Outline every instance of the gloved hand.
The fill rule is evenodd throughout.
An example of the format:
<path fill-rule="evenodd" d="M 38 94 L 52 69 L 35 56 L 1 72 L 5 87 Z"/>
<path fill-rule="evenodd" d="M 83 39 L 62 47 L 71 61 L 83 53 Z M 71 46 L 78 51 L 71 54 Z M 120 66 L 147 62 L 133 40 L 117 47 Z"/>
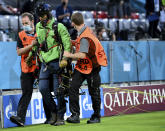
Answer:
<path fill-rule="evenodd" d="M 36 39 L 32 41 L 32 46 L 34 46 L 38 44 L 38 41 Z"/>
<path fill-rule="evenodd" d="M 60 65 L 60 68 L 63 68 L 67 66 L 67 60 L 63 59 L 60 61 L 59 67 Z"/>
<path fill-rule="evenodd" d="M 32 56 L 28 56 L 25 60 L 25 61 L 29 68 L 30 67 L 32 66 Z"/>

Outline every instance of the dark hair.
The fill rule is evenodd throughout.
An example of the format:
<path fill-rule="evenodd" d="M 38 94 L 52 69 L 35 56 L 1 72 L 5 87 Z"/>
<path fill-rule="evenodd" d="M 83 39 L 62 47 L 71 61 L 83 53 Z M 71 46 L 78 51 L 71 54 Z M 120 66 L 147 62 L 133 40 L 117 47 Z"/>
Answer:
<path fill-rule="evenodd" d="M 83 15 L 81 13 L 77 12 L 78 13 L 74 13 L 71 17 L 71 21 L 75 23 L 76 25 L 81 26 L 79 25 L 84 24 L 84 22 Z"/>
<path fill-rule="evenodd" d="M 27 16 L 28 17 L 30 21 L 34 21 L 34 16 L 30 13 L 26 12 L 21 15 L 22 18 Z"/>
<path fill-rule="evenodd" d="M 103 27 L 98 27 L 96 30 L 96 34 L 99 35 L 99 33 L 105 28 Z"/>

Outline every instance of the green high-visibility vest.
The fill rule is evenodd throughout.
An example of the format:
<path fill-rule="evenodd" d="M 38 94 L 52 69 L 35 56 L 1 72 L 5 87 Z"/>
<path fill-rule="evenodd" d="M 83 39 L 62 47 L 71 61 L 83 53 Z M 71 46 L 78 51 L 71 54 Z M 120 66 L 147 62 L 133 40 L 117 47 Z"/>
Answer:
<path fill-rule="evenodd" d="M 58 44 L 59 46 L 59 43 L 55 41 L 54 37 L 55 33 L 54 35 L 54 30 L 52 28 L 52 24 L 55 22 L 54 18 L 53 18 L 46 27 L 43 27 L 41 23 L 37 23 L 36 27 L 36 31 L 38 39 L 38 41 L 41 45 L 43 42 L 44 41 L 46 41 L 48 49 L 51 49 L 48 52 L 40 51 L 40 54 L 46 63 L 47 63 L 55 59 L 58 59 L 60 55 L 60 53 L 61 49 L 60 51 Z M 70 36 L 66 28 L 63 24 L 59 23 L 58 24 L 58 32 L 61 37 L 64 49 L 64 51 L 70 51 L 71 42 L 70 40 Z M 54 46 L 54 48 L 50 48 L 52 47 Z M 43 60 L 41 59 L 40 59 L 41 61 Z"/>
<path fill-rule="evenodd" d="M 165 0 L 162 0 L 162 3 L 164 7 L 165 5 Z"/>

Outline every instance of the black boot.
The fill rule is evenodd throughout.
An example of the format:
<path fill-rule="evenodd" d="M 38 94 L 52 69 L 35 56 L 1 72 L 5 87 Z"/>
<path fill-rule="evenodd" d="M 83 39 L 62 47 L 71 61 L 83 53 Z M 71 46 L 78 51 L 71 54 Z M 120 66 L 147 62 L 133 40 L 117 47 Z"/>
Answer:
<path fill-rule="evenodd" d="M 57 119 L 56 123 L 54 123 L 54 127 L 55 126 L 65 125 L 65 123 L 63 119 Z"/>
<path fill-rule="evenodd" d="M 87 125 L 88 124 L 100 123 L 100 116 L 94 115 L 92 115 L 90 119 L 90 120 L 87 121 Z"/>
<path fill-rule="evenodd" d="M 48 122 L 52 125 L 54 125 L 55 122 L 56 124 L 57 118 L 57 113 L 53 112 L 51 114 L 51 120 Z"/>
<path fill-rule="evenodd" d="M 45 119 L 47 120 L 43 123 L 46 124 L 50 124 L 51 120 L 52 119 Z"/>
<path fill-rule="evenodd" d="M 67 118 L 67 122 L 70 123 L 80 123 L 80 119 L 78 115 L 71 115 L 71 116 Z"/>
<path fill-rule="evenodd" d="M 10 119 L 10 121 L 18 125 L 19 126 L 23 127 L 24 125 L 24 123 L 20 117 L 16 116 L 11 116 Z"/>
<path fill-rule="evenodd" d="M 66 125 L 65 124 L 64 119 L 64 115 L 61 115 L 57 114 L 57 120 L 55 124 L 54 122 L 54 126 Z"/>

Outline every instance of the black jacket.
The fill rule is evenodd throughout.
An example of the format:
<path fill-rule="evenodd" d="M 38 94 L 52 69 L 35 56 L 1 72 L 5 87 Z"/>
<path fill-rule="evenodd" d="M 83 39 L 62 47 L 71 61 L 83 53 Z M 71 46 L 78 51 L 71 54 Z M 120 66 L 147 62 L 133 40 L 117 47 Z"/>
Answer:
<path fill-rule="evenodd" d="M 155 9 L 154 0 L 146 0 L 145 9 L 146 7 L 146 12 L 147 16 L 150 15 L 151 12 L 155 12 Z M 162 0 L 159 0 L 159 8 L 161 4 L 160 5 L 161 1 Z M 160 13 L 158 12 L 157 12 L 158 14 Z"/>

